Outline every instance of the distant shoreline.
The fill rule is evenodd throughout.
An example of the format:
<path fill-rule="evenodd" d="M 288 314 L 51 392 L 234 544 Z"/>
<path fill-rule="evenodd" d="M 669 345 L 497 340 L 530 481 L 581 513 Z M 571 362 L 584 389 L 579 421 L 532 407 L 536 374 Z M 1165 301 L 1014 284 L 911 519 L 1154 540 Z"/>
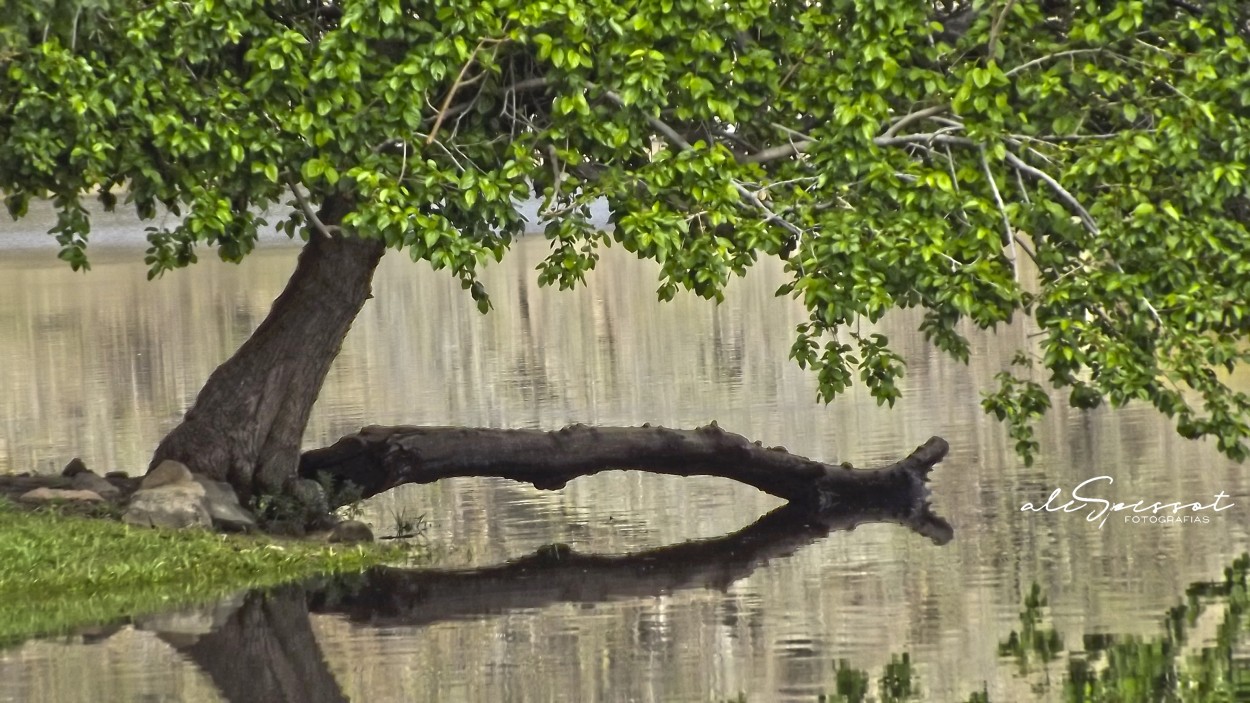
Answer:
<path fill-rule="evenodd" d="M 92 230 L 88 237 L 88 253 L 103 249 L 140 250 L 147 249 L 146 228 L 160 225 L 174 218 L 170 215 L 141 221 L 130 207 L 119 204 L 113 213 L 105 212 L 96 198 L 88 197 L 83 201 L 91 216 Z M 6 212 L 0 211 L 0 251 L 47 251 L 54 255 L 60 248 L 54 237 L 47 233 L 57 220 L 50 200 L 31 201 L 27 216 L 15 221 Z M 271 226 L 261 231 L 257 247 L 300 246 L 300 240 L 289 238 Z M 521 212 L 531 222 L 526 234 L 541 234 L 537 213 L 539 202 L 535 200 L 522 204 Z M 609 226 L 607 203 L 597 203 L 591 206 L 591 222 L 605 228 Z"/>

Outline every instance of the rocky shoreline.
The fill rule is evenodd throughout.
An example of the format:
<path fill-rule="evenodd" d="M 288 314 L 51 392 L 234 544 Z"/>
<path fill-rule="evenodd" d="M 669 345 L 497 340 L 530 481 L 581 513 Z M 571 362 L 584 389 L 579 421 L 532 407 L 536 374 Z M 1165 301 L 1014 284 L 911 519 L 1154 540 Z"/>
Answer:
<path fill-rule="evenodd" d="M 19 474 L 0 477 L 0 496 L 21 507 L 32 509 L 53 505 L 68 511 L 98 517 L 114 518 L 131 525 L 167 529 L 187 529 L 196 528 L 228 533 L 252 533 L 261 529 L 256 517 L 240 504 L 230 485 L 194 474 L 184 465 L 175 461 L 165 461 L 142 477 L 132 477 L 123 472 L 110 472 L 102 476 L 90 471 L 81 460 L 76 458 L 58 475 Z M 373 541 L 373 536 L 368 526 L 356 521 L 339 522 L 332 530 L 314 536 L 333 542 Z"/>

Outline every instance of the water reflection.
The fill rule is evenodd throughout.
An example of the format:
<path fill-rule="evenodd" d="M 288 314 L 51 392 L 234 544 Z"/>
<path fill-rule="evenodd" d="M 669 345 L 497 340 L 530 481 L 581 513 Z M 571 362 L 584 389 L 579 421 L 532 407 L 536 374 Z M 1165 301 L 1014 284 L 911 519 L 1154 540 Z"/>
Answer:
<path fill-rule="evenodd" d="M 502 566 L 458 571 L 381 568 L 359 577 L 334 581 L 308 592 L 297 586 L 250 594 L 226 620 L 211 631 L 190 639 L 161 633 L 163 638 L 208 674 L 225 699 L 234 703 L 289 701 L 328 703 L 348 700 L 319 649 L 309 621 L 309 612 L 339 616 L 375 629 L 420 628 L 445 620 L 477 620 L 513 611 L 544 608 L 561 602 L 585 606 L 616 600 L 656 597 L 685 589 L 725 589 L 769 561 L 784 556 L 831 533 L 871 522 L 900 524 L 940 544 L 950 541 L 952 528 L 925 505 L 880 506 L 863 511 L 816 514 L 790 506 L 777 509 L 746 528 L 725 537 L 686 543 L 614 557 L 576 554 L 565 545 L 552 545 Z M 641 655 L 660 654 L 670 642 L 663 619 L 650 618 L 640 625 L 634 649 Z M 629 681 L 621 679 L 596 695 L 597 699 L 628 699 Z M 419 700 L 398 681 L 384 693 L 391 700 Z"/>
<path fill-rule="evenodd" d="M 1243 468 L 1219 457 L 1209 445 L 1183 441 L 1149 407 L 1081 413 L 1058 407 L 1038 431 L 1046 453 L 1029 469 L 1018 464 L 1000 427 L 981 413 L 978 393 L 1030 338 L 1025 326 L 972 336 L 972 362 L 961 366 L 932 353 L 907 313 L 889 316 L 879 325 L 909 363 L 902 401 L 890 412 L 856 389 L 828 407 L 816 403 L 812 378 L 787 359 L 793 328 L 804 313 L 772 295 L 784 278 L 767 264 L 734 284 L 720 307 L 684 296 L 664 306 L 654 302 L 655 269 L 609 250 L 584 289 L 565 294 L 536 288 L 533 269 L 547 243 L 527 238 L 484 276 L 496 310 L 482 317 L 453 280 L 395 256 L 383 262 L 372 301 L 354 326 L 314 414 L 306 444 L 321 447 L 369 423 L 554 428 L 573 423 L 694 427 L 715 419 L 724 428 L 822 460 L 868 466 L 889 464 L 933 434 L 949 439 L 952 453 L 932 476 L 934 506 L 959 530 L 959 539 L 940 549 L 909 531 L 878 524 L 838 533 L 761 566 L 725 589 L 690 589 L 588 604 L 562 602 L 475 619 L 442 620 L 425 627 L 373 627 L 341 616 L 313 614 L 309 625 L 341 690 L 353 700 L 394 700 L 399 686 L 414 700 L 467 701 L 639 700 L 702 701 L 747 693 L 751 701 L 805 700 L 832 687 L 836 659 L 876 673 L 904 650 L 924 692 L 933 700 L 960 700 L 984 685 L 992 700 L 1033 700 L 1034 692 L 998 666 L 998 644 L 1017 624 L 1019 595 L 1036 581 L 1051 598 L 1050 624 L 1071 643 L 1083 633 L 1151 634 L 1161 613 L 1191 580 L 1213 577 L 1250 543 L 1250 480 Z M 72 275 L 48 252 L 0 251 L 0 471 L 53 470 L 77 454 L 96 470 L 139 469 L 208 375 L 264 313 L 294 265 L 294 249 L 261 250 L 239 267 L 208 261 L 149 284 L 138 251 L 100 250 L 89 275 Z M 476 569 L 521 558 L 551 543 L 565 543 L 579 553 L 621 555 L 733 532 L 776 507 L 778 501 L 728 481 L 615 472 L 576 480 L 556 494 L 502 481 L 459 479 L 399 489 L 369 502 L 365 518 L 386 534 L 400 516 L 426 516 L 447 568 Z M 136 631 L 95 643 L 43 641 L 0 653 L 0 700 L 214 700 L 210 682 L 166 643 Z M 1238 506 L 1205 525 L 1089 525 L 1078 515 L 1020 513 L 1020 505 L 1100 474 L 1115 475 L 1117 497 L 1202 498 L 1224 490 Z"/>
<path fill-rule="evenodd" d="M 926 504 L 878 506 L 852 512 L 815 514 L 789 505 L 776 509 L 749 526 L 730 535 L 617 556 L 577 553 L 565 544 L 548 545 L 527 556 L 501 566 L 466 570 L 428 570 L 378 569 L 370 575 L 363 586 L 346 595 L 332 595 L 314 606 L 315 611 L 346 613 L 352 621 L 379 627 L 408 626 L 419 627 L 450 619 L 472 619 L 488 614 L 543 608 L 558 603 L 588 604 L 672 593 L 684 589 L 710 588 L 722 591 L 771 560 L 785 556 L 835 531 L 848 531 L 870 522 L 902 525 L 940 545 L 951 541 L 953 528 Z"/>

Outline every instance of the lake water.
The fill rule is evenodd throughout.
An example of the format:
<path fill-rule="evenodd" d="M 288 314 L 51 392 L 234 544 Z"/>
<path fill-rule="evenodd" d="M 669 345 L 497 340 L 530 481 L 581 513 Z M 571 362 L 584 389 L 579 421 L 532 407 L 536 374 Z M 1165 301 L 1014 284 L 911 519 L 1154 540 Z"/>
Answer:
<path fill-rule="evenodd" d="M 451 278 L 392 253 L 381 264 L 373 299 L 357 321 L 327 382 L 306 436 L 308 447 L 325 445 L 367 423 L 556 428 L 571 423 L 691 427 L 715 420 L 726 429 L 815 458 L 870 466 L 895 461 L 933 434 L 947 438 L 953 449 L 933 475 L 933 508 L 954 525 L 955 539 L 942 547 L 898 525 L 872 524 L 829 535 L 725 578 L 681 583 L 623 569 L 600 594 L 548 588 L 523 579 L 494 607 L 472 601 L 472 574 L 427 587 L 451 589 L 439 610 L 408 618 L 361 615 L 342 604 L 315 606 L 304 628 L 322 697 L 369 701 L 611 701 L 808 700 L 833 689 L 838 659 L 876 675 L 893 655 L 907 652 L 924 700 L 962 700 L 983 689 L 995 702 L 1058 698 L 1060 691 L 1044 681 L 1064 666 L 1025 677 L 999 657 L 999 643 L 1017 626 L 1022 594 L 1036 581 L 1048 596 L 1052 626 L 1078 647 L 1084 633 L 1156 635 L 1164 614 L 1191 581 L 1215 578 L 1247 545 L 1250 478 L 1207 445 L 1183 441 L 1147 407 L 1077 413 L 1059 405 L 1039 427 L 1044 454 L 1028 469 L 1016 458 L 1002 428 L 979 410 L 979 394 L 1029 338 L 1025 325 L 974 337 L 971 364 L 956 364 L 927 348 L 910 313 L 893 315 L 880 325 L 909 363 L 903 398 L 891 412 L 857 388 L 828 406 L 816 403 L 814 380 L 786 358 L 802 309 L 772 294 L 784 280 L 778 265 L 762 264 L 733 286 L 720 306 L 684 295 L 668 305 L 655 302 L 656 270 L 614 247 L 583 289 L 564 293 L 536 287 L 534 267 L 547 243 L 532 236 L 483 275 L 496 309 L 483 317 Z M 210 371 L 257 325 L 294 265 L 295 247 L 272 242 L 239 266 L 211 261 L 146 282 L 139 224 L 116 217 L 108 222 L 90 274 L 72 274 L 38 236 L 38 221 L 0 224 L 0 472 L 57 471 L 75 455 L 94 469 L 140 472 L 159 438 L 177 421 Z M 441 568 L 469 570 L 500 565 L 559 542 L 582 554 L 623 555 L 735 532 L 775 507 L 779 501 L 729 481 L 616 472 L 578 479 L 558 493 L 500 481 L 463 479 L 403 488 L 368 502 L 365 518 L 385 535 L 401 516 L 423 516 Z M 245 697 L 222 686 L 223 640 L 172 641 L 138 625 L 103 636 L 54 638 L 0 650 L 0 701 L 202 701 Z M 1112 500 L 1210 500 L 1221 491 L 1236 505 L 1205 524 L 1126 524 L 1116 516 L 1101 527 L 1078 514 L 1020 512 L 1021 505 L 1100 474 L 1116 478 L 1097 492 Z"/>

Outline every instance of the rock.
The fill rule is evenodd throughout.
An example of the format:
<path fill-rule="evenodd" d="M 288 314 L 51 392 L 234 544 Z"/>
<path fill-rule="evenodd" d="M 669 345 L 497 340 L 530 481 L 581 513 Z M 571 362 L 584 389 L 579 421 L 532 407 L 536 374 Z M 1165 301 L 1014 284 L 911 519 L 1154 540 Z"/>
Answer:
<path fill-rule="evenodd" d="M 328 537 L 328 541 L 332 543 L 351 543 L 370 542 L 374 541 L 374 536 L 369 526 L 363 522 L 352 520 L 347 520 L 337 524 Z"/>
<path fill-rule="evenodd" d="M 173 484 L 187 484 L 193 482 L 193 476 L 189 469 L 182 463 L 171 460 L 164 460 L 144 477 L 140 486 L 140 490 L 152 489 Z"/>
<path fill-rule="evenodd" d="M 38 503 L 55 501 L 76 502 L 99 502 L 105 500 L 97 493 L 90 490 L 75 490 L 40 487 L 27 492 L 19 497 L 19 501 L 27 503 Z"/>
<path fill-rule="evenodd" d="M 134 621 L 135 629 L 154 632 L 173 645 L 176 640 L 181 640 L 180 644 L 193 644 L 200 636 L 211 633 L 224 625 L 234 613 L 244 604 L 244 593 L 234 595 L 216 603 L 179 609 L 174 611 L 138 617 Z"/>
<path fill-rule="evenodd" d="M 105 479 L 98 476 L 92 472 L 85 470 L 74 475 L 71 485 L 73 489 L 92 491 L 105 498 L 112 498 L 120 495 L 120 489 Z"/>
<path fill-rule="evenodd" d="M 229 484 L 225 482 L 214 481 L 203 476 L 195 475 L 193 480 L 205 489 L 205 503 L 215 527 L 223 530 L 237 532 L 252 532 L 258 527 L 253 516 L 239 504 L 237 496 Z"/>
<path fill-rule="evenodd" d="M 75 457 L 64 468 L 61 475 L 64 477 L 72 478 L 81 473 L 89 471 L 82 460 L 79 458 Z"/>
<path fill-rule="evenodd" d="M 76 631 L 78 636 L 83 644 L 94 644 L 106 641 L 122 629 L 122 625 L 118 624 L 111 624 L 109 625 L 96 625 L 83 628 Z"/>
<path fill-rule="evenodd" d="M 105 474 L 105 479 L 125 479 L 129 478 L 129 474 L 125 471 L 116 470 L 114 471 L 110 471 Z"/>
<path fill-rule="evenodd" d="M 283 486 L 283 496 L 289 499 L 288 515 L 279 515 L 273 516 L 280 520 L 286 519 L 298 521 L 304 529 L 330 529 L 335 523 L 330 511 L 325 491 L 318 482 L 308 479 L 290 479 Z"/>
<path fill-rule="evenodd" d="M 121 519 L 128 524 L 174 529 L 197 527 L 212 529 L 212 517 L 205 503 L 206 492 L 203 486 L 193 480 L 189 480 L 185 483 L 167 483 L 154 488 L 141 488 L 132 495 L 129 506 Z M 185 471 L 186 466 L 176 465 Z"/>
<path fill-rule="evenodd" d="M 315 514 L 328 514 L 329 510 L 327 498 L 323 487 L 316 481 L 309 479 L 295 479 L 287 481 L 284 487 L 286 494 L 292 498 L 307 512 Z"/>

